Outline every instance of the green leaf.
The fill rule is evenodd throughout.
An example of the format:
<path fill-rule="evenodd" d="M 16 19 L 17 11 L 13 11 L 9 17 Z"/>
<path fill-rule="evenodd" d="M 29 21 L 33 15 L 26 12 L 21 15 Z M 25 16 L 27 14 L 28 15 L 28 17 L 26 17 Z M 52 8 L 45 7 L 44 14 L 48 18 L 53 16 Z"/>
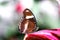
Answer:
<path fill-rule="evenodd" d="M 3 1 L 5 2 L 0 3 L 0 5 L 4 6 L 8 4 L 10 2 L 6 1 Z"/>

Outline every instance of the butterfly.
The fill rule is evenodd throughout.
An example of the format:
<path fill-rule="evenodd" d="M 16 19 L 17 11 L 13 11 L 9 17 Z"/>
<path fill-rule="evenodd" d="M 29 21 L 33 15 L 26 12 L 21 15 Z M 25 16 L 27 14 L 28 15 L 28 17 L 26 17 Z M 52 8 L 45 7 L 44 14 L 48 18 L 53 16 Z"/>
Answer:
<path fill-rule="evenodd" d="M 31 33 L 37 30 L 38 28 L 36 24 L 36 19 L 34 15 L 31 10 L 30 10 L 26 8 L 23 12 L 23 18 L 22 22 L 19 23 L 19 32 L 24 34 L 29 33 Z"/>

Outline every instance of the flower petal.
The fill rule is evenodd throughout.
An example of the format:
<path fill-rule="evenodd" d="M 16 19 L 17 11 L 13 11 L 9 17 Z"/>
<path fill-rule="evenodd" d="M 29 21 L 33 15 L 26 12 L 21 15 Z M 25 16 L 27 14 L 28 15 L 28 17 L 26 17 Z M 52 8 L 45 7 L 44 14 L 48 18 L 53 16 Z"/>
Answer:
<path fill-rule="evenodd" d="M 52 30 L 40 30 L 40 31 L 28 34 L 25 35 L 24 40 L 60 40 L 60 29 L 54 30 L 56 29 Z"/>

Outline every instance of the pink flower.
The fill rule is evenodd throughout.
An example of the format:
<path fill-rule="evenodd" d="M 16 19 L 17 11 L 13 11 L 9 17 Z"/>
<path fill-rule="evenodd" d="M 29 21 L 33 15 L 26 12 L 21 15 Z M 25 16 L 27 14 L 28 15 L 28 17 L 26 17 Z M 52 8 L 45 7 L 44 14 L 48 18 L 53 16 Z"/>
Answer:
<path fill-rule="evenodd" d="M 18 13 L 22 12 L 23 8 L 23 6 L 22 5 L 18 3 L 17 5 L 16 3 L 16 10 Z"/>
<path fill-rule="evenodd" d="M 24 40 L 60 40 L 60 29 L 55 29 L 51 30 L 42 30 L 32 33 L 26 34 L 24 38 Z"/>

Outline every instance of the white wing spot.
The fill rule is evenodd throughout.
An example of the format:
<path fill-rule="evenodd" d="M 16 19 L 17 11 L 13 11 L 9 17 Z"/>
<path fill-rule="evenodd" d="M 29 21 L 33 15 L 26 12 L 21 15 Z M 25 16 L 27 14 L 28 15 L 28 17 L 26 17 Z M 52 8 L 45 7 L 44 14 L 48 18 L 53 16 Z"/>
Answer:
<path fill-rule="evenodd" d="M 25 25 L 24 31 L 21 33 L 25 33 L 28 27 L 28 21 Z"/>
<path fill-rule="evenodd" d="M 26 19 L 29 19 L 35 17 L 33 15 L 31 16 L 26 16 Z"/>

